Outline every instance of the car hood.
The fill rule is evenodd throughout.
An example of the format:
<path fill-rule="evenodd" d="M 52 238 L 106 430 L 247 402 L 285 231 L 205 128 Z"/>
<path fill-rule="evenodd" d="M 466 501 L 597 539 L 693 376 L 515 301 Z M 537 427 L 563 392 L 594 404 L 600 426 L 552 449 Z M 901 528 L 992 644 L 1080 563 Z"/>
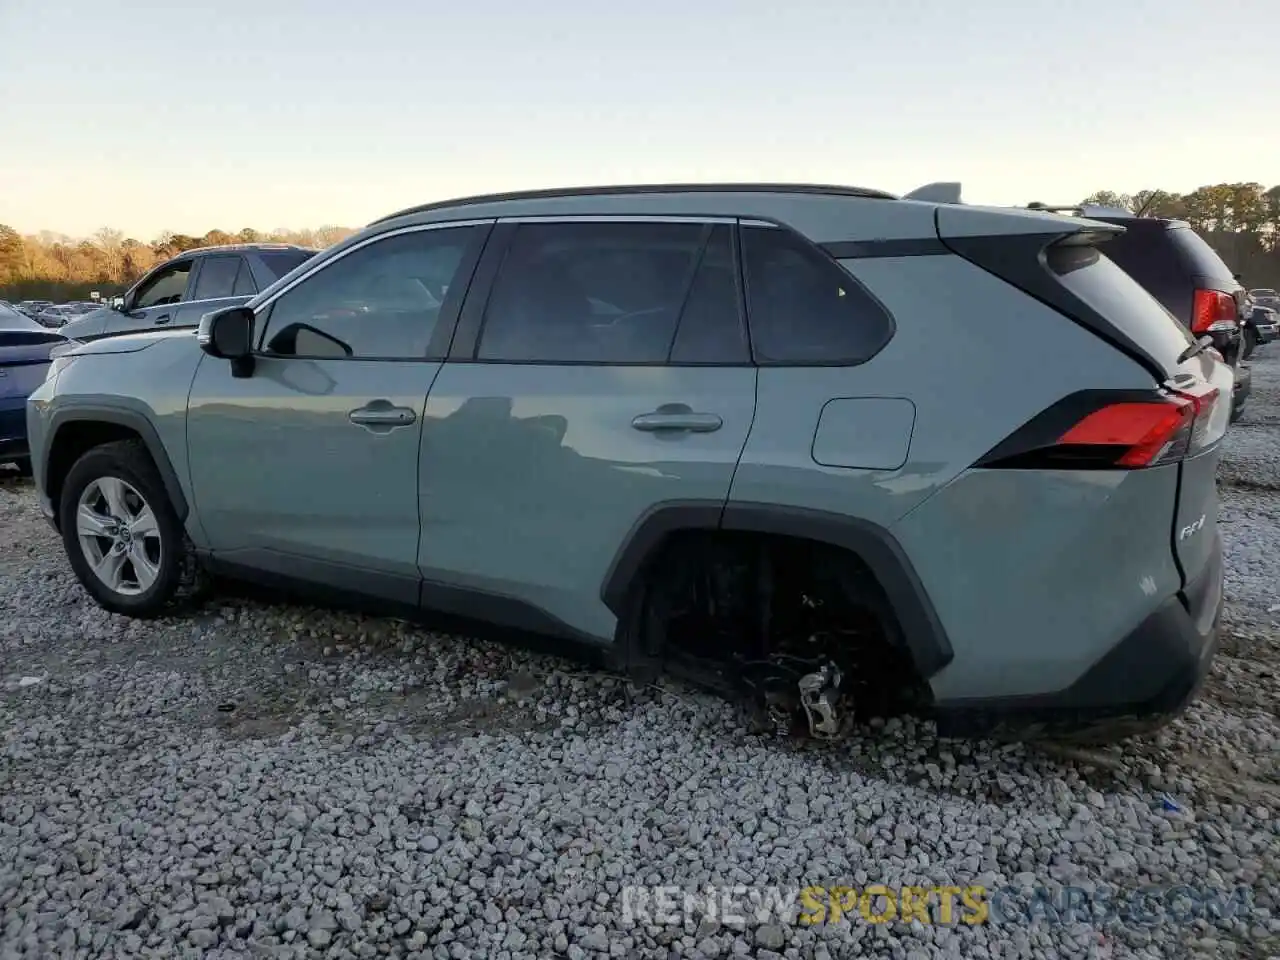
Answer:
<path fill-rule="evenodd" d="M 137 352 L 148 348 L 159 342 L 187 337 L 195 341 L 196 333 L 195 328 L 177 328 L 172 330 L 150 331 L 133 334 L 122 334 L 75 345 L 71 350 L 63 351 L 63 355 L 117 354 Z"/>

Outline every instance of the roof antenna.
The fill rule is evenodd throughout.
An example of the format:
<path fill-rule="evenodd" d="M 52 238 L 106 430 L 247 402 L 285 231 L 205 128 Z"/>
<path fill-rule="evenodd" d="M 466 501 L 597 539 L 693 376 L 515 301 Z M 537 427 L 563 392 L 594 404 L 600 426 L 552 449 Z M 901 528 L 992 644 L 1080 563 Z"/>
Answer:
<path fill-rule="evenodd" d="M 905 195 L 902 199 L 925 202 L 957 204 L 961 203 L 961 190 L 962 184 L 958 182 L 933 182 L 920 187 Z"/>

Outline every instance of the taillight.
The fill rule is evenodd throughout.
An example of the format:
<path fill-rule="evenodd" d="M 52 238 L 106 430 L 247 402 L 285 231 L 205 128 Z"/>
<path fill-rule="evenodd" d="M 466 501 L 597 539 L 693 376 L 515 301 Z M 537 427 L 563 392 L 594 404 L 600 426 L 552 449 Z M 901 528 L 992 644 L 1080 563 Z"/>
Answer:
<path fill-rule="evenodd" d="M 1062 435 L 1058 444 L 1094 448 L 1101 461 L 1116 467 L 1131 468 L 1145 467 L 1182 458 L 1190 452 L 1195 421 L 1203 404 L 1210 407 L 1217 392 L 1214 388 L 1212 394 L 1202 399 L 1179 393 L 1150 402 L 1121 402 L 1104 407 L 1088 415 Z"/>
<path fill-rule="evenodd" d="M 1138 393 L 1129 392 L 1109 398 L 1106 391 L 1087 391 L 1064 400 L 1025 425 L 976 464 L 987 468 L 1056 469 L 1138 469 L 1173 462 L 1194 455 L 1220 439 L 1226 429 L 1226 408 L 1220 408 L 1218 388 L 1202 383 L 1190 387 Z"/>
<path fill-rule="evenodd" d="M 1192 332 L 1198 336 L 1212 332 L 1233 329 L 1238 325 L 1238 312 L 1236 300 L 1229 294 L 1217 290 L 1197 289 L 1194 292 L 1192 326 Z"/>

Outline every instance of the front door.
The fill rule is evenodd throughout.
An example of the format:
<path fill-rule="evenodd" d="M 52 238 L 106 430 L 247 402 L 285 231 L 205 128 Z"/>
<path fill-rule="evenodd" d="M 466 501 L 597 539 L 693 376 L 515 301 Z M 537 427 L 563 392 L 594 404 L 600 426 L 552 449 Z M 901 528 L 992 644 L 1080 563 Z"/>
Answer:
<path fill-rule="evenodd" d="M 189 398 L 188 445 L 195 513 L 211 549 L 225 560 L 408 602 L 417 602 L 418 500 L 418 454 L 426 397 L 436 376 L 457 308 L 488 226 L 477 224 L 434 229 L 422 228 L 380 236 L 330 257 L 257 310 L 259 350 L 251 377 L 235 378 L 228 363 L 207 357 L 200 363 Z"/>
<path fill-rule="evenodd" d="M 127 295 L 123 310 L 107 320 L 105 334 L 110 334 L 151 330 L 171 323 L 181 302 L 189 297 L 195 259 L 186 258 L 163 266 L 144 279 Z"/>
<path fill-rule="evenodd" d="M 725 501 L 754 413 L 756 372 L 750 362 L 738 293 L 734 230 L 730 222 L 599 220 L 526 222 L 497 228 L 475 286 L 500 262 L 477 335 L 461 324 L 454 355 L 444 366 L 428 398 L 422 447 L 422 538 L 419 554 L 426 603 L 459 588 L 492 597 L 480 614 L 539 629 L 564 629 L 605 643 L 613 637 L 617 619 L 600 597 L 607 571 L 634 525 L 656 506 L 678 500 L 717 505 Z"/>

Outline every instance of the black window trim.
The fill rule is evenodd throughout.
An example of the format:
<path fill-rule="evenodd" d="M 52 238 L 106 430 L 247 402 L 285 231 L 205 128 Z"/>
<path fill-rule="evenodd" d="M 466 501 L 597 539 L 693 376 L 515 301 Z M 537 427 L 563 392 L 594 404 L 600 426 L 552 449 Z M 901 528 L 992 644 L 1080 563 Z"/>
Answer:
<path fill-rule="evenodd" d="M 440 362 L 447 357 L 462 308 L 466 301 L 479 264 L 493 234 L 494 218 L 484 218 L 462 221 L 446 221 L 408 226 L 379 232 L 364 238 L 315 264 L 284 287 L 276 291 L 254 308 L 255 338 L 254 355 L 262 359 L 279 360 L 328 360 L 390 362 Z M 380 356 L 343 357 L 276 354 L 265 350 L 265 340 L 274 306 L 281 297 L 355 251 L 394 237 L 412 233 L 433 232 L 446 228 L 481 228 L 482 233 L 462 258 L 424 354 L 420 357 Z"/>
<path fill-rule="evenodd" d="M 477 269 L 458 321 L 456 334 L 448 352 L 447 362 L 489 365 L 601 367 L 755 368 L 747 322 L 739 232 L 740 218 L 721 214 L 654 215 L 640 214 L 538 215 L 531 214 L 498 218 L 496 226 Z M 713 227 L 720 224 L 729 227 L 734 264 L 735 296 L 740 333 L 747 348 L 745 359 L 718 361 L 672 361 L 671 355 L 683 316 L 679 316 L 666 361 L 661 362 L 609 360 L 520 360 L 480 358 L 478 351 L 487 312 L 495 283 L 518 227 L 526 223 L 535 224 L 558 223 L 676 223 Z M 699 261 L 705 249 L 705 237 L 699 251 Z"/>
<path fill-rule="evenodd" d="M 241 264 L 233 281 L 231 297 L 246 297 L 250 299 L 263 289 L 259 284 L 254 272 L 253 257 L 239 254 Z M 253 289 L 251 293 L 247 294 L 234 292 L 239 284 L 242 275 L 247 276 L 249 284 Z"/>
<path fill-rule="evenodd" d="M 780 221 L 753 217 L 740 220 L 738 228 L 772 228 L 786 231 L 808 248 L 818 257 L 831 263 L 847 278 L 849 282 L 879 310 L 887 321 L 884 335 L 874 349 L 865 356 L 857 359 L 843 358 L 828 360 L 774 360 L 760 357 L 756 351 L 754 336 L 751 341 L 751 351 L 756 365 L 762 368 L 802 368 L 857 367 L 869 362 L 881 353 L 893 339 L 897 331 L 896 318 L 887 305 L 846 268 L 832 252 L 799 231 Z M 743 285 L 743 300 L 746 305 L 746 314 L 750 331 L 750 300 L 749 277 L 746 269 L 744 243 L 739 243 L 739 272 Z"/>

